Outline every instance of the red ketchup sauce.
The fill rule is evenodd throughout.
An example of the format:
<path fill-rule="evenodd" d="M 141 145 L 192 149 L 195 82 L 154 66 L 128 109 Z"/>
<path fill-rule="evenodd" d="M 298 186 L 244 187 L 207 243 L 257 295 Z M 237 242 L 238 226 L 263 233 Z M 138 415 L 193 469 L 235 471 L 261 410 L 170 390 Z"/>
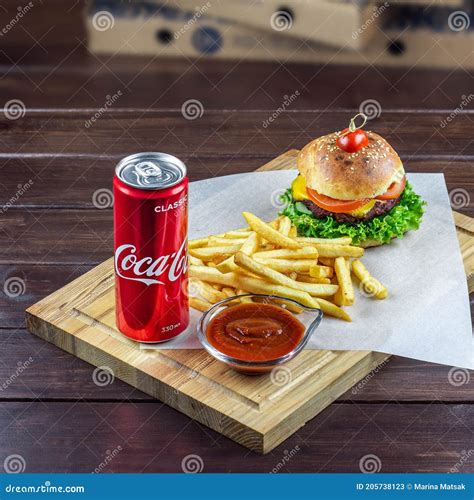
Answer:
<path fill-rule="evenodd" d="M 259 303 L 246 303 L 229 307 L 223 310 L 213 317 L 207 327 L 206 333 L 209 343 L 221 352 L 229 356 L 246 361 L 269 361 L 285 355 L 292 351 L 300 342 L 305 332 L 305 326 L 290 312 L 275 305 Z"/>

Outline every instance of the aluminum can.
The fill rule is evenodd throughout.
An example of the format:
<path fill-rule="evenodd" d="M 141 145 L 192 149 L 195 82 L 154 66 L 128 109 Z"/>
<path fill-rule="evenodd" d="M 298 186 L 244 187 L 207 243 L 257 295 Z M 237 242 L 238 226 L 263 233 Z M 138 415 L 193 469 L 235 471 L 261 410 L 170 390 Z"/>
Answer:
<path fill-rule="evenodd" d="M 114 193 L 114 255 L 116 310 L 116 325 L 125 336 L 140 342 L 162 342 L 172 339 L 184 331 L 189 325 L 189 311 L 187 283 L 188 258 L 187 254 L 188 194 L 188 182 L 185 164 L 176 157 L 165 153 L 149 152 L 127 156 L 117 164 L 113 183 Z"/>

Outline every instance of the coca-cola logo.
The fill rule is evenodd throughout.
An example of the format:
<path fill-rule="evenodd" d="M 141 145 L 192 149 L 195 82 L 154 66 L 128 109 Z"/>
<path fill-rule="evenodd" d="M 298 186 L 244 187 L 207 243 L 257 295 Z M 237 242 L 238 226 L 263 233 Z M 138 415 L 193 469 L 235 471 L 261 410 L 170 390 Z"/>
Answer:
<path fill-rule="evenodd" d="M 186 240 L 184 240 L 178 251 L 167 255 L 161 256 L 154 260 L 152 257 L 144 257 L 139 260 L 136 254 L 137 250 L 136 245 L 130 244 L 123 244 L 116 249 L 114 258 L 116 274 L 122 278 L 127 280 L 138 281 L 148 285 L 165 283 L 158 278 L 166 275 L 169 282 L 173 282 L 186 272 L 188 265 L 188 261 L 186 251 Z"/>

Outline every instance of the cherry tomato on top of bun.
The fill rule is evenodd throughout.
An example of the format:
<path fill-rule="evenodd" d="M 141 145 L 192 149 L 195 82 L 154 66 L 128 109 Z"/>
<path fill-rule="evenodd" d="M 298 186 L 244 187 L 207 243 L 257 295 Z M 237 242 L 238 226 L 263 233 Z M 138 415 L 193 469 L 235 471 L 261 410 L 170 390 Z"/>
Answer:
<path fill-rule="evenodd" d="M 339 137 L 336 142 L 339 148 L 346 152 L 351 153 L 357 152 L 368 144 L 368 137 L 365 131 L 361 129 L 357 129 L 351 132 L 346 127 L 341 133 Z"/>

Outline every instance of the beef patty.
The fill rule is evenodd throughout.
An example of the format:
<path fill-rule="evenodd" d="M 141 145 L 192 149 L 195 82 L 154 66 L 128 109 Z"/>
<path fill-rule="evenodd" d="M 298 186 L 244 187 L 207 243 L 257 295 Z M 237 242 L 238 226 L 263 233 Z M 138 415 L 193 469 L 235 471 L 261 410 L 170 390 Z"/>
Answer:
<path fill-rule="evenodd" d="M 375 204 L 370 211 L 369 211 L 362 217 L 356 217 L 347 213 L 336 213 L 325 210 L 319 207 L 310 200 L 303 200 L 302 202 L 313 214 L 316 218 L 321 219 L 330 216 L 340 223 L 356 223 L 362 221 L 367 221 L 371 220 L 375 217 L 380 216 L 386 213 L 399 203 L 400 197 L 394 199 L 385 201 L 377 200 Z"/>

